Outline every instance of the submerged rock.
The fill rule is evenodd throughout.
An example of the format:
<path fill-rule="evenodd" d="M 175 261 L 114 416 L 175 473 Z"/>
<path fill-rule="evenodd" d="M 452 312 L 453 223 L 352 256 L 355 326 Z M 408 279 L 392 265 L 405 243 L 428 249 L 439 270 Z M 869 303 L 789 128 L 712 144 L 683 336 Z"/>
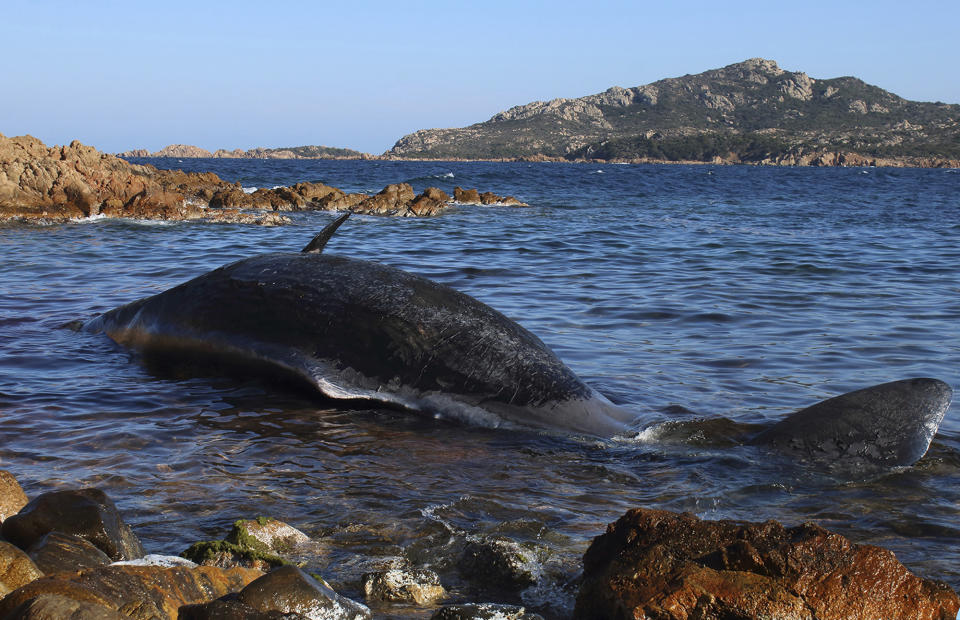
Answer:
<path fill-rule="evenodd" d="M 543 620 L 541 616 L 537 614 L 527 613 L 524 607 L 518 606 L 484 603 L 478 604 L 467 604 L 447 606 L 438 610 L 431 616 L 431 620 Z"/>
<path fill-rule="evenodd" d="M 3 536 L 22 549 L 27 549 L 45 535 L 54 530 L 78 536 L 91 542 L 113 560 L 127 560 L 142 557 L 145 553 L 140 541 L 122 518 L 113 503 L 101 489 L 88 488 L 79 490 L 56 491 L 43 494 L 31 501 L 17 514 L 5 520 L 2 525 Z"/>
<path fill-rule="evenodd" d="M 878 547 L 857 544 L 810 523 L 788 529 L 775 521 L 742 524 L 730 521 L 703 521 L 692 515 L 637 508 L 628 512 L 593 541 L 584 558 L 584 575 L 574 614 L 579 619 L 604 619 L 652 617 L 665 619 L 709 618 L 802 618 L 816 619 L 885 618 L 956 619 L 960 598 L 944 583 L 917 577 L 897 561 L 893 553 Z"/>
<path fill-rule="evenodd" d="M 459 204 L 472 205 L 520 206 L 529 206 L 512 196 L 500 196 L 492 192 L 485 192 L 481 193 L 474 189 L 465 190 L 459 187 L 455 187 L 454 192 L 454 201 Z"/>

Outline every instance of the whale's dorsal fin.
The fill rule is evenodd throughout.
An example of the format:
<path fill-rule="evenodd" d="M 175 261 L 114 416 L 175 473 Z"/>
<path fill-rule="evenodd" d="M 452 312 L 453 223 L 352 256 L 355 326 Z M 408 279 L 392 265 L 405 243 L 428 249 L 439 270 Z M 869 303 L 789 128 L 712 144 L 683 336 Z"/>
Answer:
<path fill-rule="evenodd" d="M 329 240 L 342 223 L 349 217 L 350 213 L 349 211 L 328 225 L 307 244 L 301 251 L 303 253 L 315 253 L 320 254 Z"/>

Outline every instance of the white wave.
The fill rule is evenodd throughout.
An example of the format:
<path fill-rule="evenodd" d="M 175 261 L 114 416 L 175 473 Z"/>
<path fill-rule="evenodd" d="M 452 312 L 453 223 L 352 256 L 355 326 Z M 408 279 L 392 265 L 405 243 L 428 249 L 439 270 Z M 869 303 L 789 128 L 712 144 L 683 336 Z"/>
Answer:
<path fill-rule="evenodd" d="M 242 191 L 247 194 L 251 194 L 260 188 L 253 186 L 251 187 L 242 187 Z"/>

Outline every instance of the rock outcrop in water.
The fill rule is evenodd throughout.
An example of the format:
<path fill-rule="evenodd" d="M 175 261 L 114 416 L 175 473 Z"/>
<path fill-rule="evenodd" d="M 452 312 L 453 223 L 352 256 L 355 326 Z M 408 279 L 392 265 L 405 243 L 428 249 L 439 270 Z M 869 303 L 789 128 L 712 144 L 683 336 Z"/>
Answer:
<path fill-rule="evenodd" d="M 445 192 L 430 187 L 418 197 L 409 184 L 391 184 L 377 195 L 349 194 L 321 183 L 298 183 L 289 187 L 261 189 L 248 193 L 238 184 L 225 182 L 214 173 L 188 173 L 132 164 L 75 141 L 66 147 L 49 147 L 31 136 L 7 138 L 0 133 L 0 221 L 17 220 L 52 222 L 96 216 L 170 220 L 200 219 L 217 222 L 252 223 L 272 225 L 290 221 L 276 212 L 298 210 L 349 210 L 360 214 L 403 216 L 433 216 L 443 213 L 451 202 Z M 522 204 L 515 200 L 511 203 L 499 200 L 482 204 Z"/>
<path fill-rule="evenodd" d="M 787 618 L 806 619 L 901 618 L 954 620 L 960 607 L 960 598 L 944 583 L 918 577 L 907 570 L 890 551 L 874 546 L 853 544 L 845 538 L 813 524 L 787 528 L 774 521 L 744 524 L 728 521 L 703 521 L 692 515 L 635 508 L 608 527 L 606 533 L 596 538 L 584 556 L 584 574 L 575 612 L 576 619 L 608 620 L 645 617 L 682 620 L 693 618 Z"/>
<path fill-rule="evenodd" d="M 205 149 L 190 145 L 177 144 L 168 146 L 156 152 L 151 152 L 146 149 L 135 149 L 116 154 L 118 157 L 131 158 L 204 158 L 251 159 L 368 159 L 374 156 L 351 149 L 312 145 L 294 147 L 239 149 L 218 149 L 212 153 Z"/>
<path fill-rule="evenodd" d="M 689 514 L 633 509 L 596 538 L 585 555 L 583 576 L 574 616 L 581 619 L 791 618 L 816 620 L 872 618 L 954 619 L 960 606 L 958 596 L 945 584 L 912 575 L 888 550 L 855 543 L 810 523 L 789 529 L 774 521 L 744 524 L 727 521 L 703 521 Z M 222 566 L 198 566 L 179 557 L 150 556 L 112 564 L 108 555 L 143 555 L 142 547 L 120 552 L 133 535 L 102 490 L 87 489 L 42 494 L 3 521 L 2 529 L 15 543 L 0 541 L 0 619 L 13 620 L 64 618 L 219 620 L 227 618 L 284 618 L 365 619 L 371 617 L 370 609 L 332 590 L 322 579 L 286 562 L 268 572 L 227 562 Z M 413 569 L 364 573 L 361 587 L 370 602 L 415 606 L 437 618 L 511 618 L 535 620 L 541 617 L 518 606 L 456 602 L 436 610 L 446 593 L 436 572 Z M 498 600 L 498 592 L 515 592 L 536 580 L 526 569 L 526 554 L 497 538 L 468 544 L 459 568 L 495 577 L 484 594 Z M 309 541 L 306 535 L 277 520 L 238 520 L 228 539 L 237 546 L 287 554 Z M 0 470 L 0 506 L 17 505 L 24 493 L 12 476 Z M 41 530 L 49 533 L 34 541 Z"/>

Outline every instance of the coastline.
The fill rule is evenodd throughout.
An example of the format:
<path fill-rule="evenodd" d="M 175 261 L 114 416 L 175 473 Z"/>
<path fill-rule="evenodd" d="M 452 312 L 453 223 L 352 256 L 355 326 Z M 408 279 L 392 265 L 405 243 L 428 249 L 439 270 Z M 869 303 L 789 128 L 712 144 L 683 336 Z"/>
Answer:
<path fill-rule="evenodd" d="M 889 168 L 944 169 L 960 169 L 960 159 L 929 157 L 875 157 L 847 151 L 817 151 L 798 155 L 788 155 L 773 159 L 754 161 L 718 157 L 708 161 L 700 160 L 676 160 L 649 158 L 610 159 L 568 158 L 543 155 L 491 158 L 457 158 L 453 157 L 431 158 L 365 154 L 361 157 L 332 156 L 328 157 L 245 157 L 241 158 L 191 155 L 169 156 L 116 154 L 121 159 L 135 158 L 140 159 L 234 159 L 275 160 L 279 159 L 351 161 L 444 162 L 468 163 L 473 162 L 506 163 L 558 163 L 596 165 L 608 164 L 705 165 L 772 167 L 866 167 Z"/>

